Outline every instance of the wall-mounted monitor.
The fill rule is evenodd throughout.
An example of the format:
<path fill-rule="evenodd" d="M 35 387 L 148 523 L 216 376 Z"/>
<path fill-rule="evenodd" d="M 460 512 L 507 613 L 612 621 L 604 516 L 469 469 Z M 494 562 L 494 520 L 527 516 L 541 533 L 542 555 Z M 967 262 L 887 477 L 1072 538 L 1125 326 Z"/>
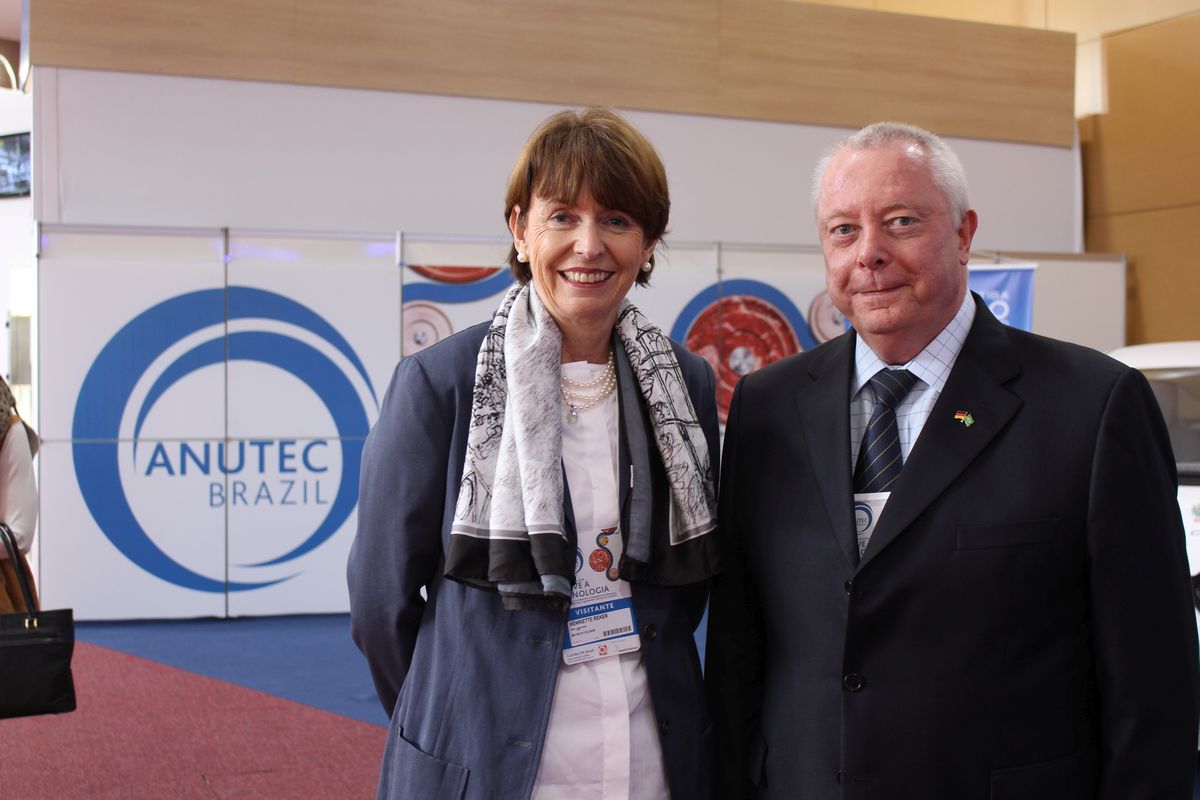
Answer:
<path fill-rule="evenodd" d="M 0 197 L 30 195 L 30 134 L 26 132 L 0 136 Z"/>

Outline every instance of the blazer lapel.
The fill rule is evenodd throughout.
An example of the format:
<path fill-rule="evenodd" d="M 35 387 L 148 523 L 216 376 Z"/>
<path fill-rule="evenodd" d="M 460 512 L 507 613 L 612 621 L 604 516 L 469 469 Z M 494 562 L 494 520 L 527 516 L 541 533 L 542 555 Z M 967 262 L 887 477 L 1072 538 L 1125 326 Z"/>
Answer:
<path fill-rule="evenodd" d="M 859 564 L 860 570 L 894 540 L 959 477 L 968 466 L 1006 426 L 1023 402 L 1003 385 L 1020 373 L 1020 366 L 1010 348 L 1004 328 L 977 298 L 976 319 L 945 386 L 919 436 L 880 518 Z M 971 414 L 971 425 L 954 417 L 958 411 Z"/>
<path fill-rule="evenodd" d="M 810 382 L 799 390 L 796 401 L 811 466 L 829 522 L 829 529 L 837 539 L 849 564 L 854 565 L 857 561 L 852 508 L 850 454 L 847 432 L 849 428 L 849 391 L 851 375 L 854 334 L 847 334 L 829 343 L 809 368 L 807 378 Z"/>

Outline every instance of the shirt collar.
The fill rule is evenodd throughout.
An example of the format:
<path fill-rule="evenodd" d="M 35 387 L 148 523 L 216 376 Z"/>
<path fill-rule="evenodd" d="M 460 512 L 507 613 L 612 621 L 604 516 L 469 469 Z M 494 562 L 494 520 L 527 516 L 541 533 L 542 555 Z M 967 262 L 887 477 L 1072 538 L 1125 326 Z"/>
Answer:
<path fill-rule="evenodd" d="M 975 316 L 976 308 L 973 296 L 968 289 L 956 314 L 943 330 L 912 360 L 902 365 L 893 365 L 908 370 L 938 393 L 943 389 L 950 371 L 962 348 Z M 851 398 L 856 397 L 870 378 L 881 369 L 891 366 L 882 360 L 861 337 L 855 336 L 855 370 L 852 377 Z"/>

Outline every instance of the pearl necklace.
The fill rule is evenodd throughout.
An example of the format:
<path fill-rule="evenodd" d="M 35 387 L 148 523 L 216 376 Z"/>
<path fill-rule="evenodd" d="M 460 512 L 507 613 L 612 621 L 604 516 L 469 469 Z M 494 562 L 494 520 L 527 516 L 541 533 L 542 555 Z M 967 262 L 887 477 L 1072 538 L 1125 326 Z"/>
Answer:
<path fill-rule="evenodd" d="M 560 392 L 563 399 L 568 405 L 567 420 L 568 424 L 575 424 L 578 420 L 579 412 L 588 410 L 610 395 L 616 387 L 616 379 L 613 353 L 610 349 L 608 360 L 604 369 L 595 379 L 586 382 L 572 380 L 564 375 L 560 375 Z"/>

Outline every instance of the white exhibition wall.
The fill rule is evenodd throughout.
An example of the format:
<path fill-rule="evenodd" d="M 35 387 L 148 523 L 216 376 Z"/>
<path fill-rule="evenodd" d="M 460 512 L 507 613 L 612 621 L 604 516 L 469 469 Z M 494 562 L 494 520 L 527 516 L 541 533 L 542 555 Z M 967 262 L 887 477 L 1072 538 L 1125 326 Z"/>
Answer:
<path fill-rule="evenodd" d="M 400 283 L 393 239 L 279 237 L 232 233 L 227 240 L 221 231 L 84 231 L 46 226 L 41 240 L 41 314 L 44 324 L 40 381 L 42 404 L 40 586 L 46 605 L 75 607 L 77 618 L 177 617 L 346 611 L 344 568 L 354 524 L 361 448 L 399 354 Z M 330 291 L 332 274 L 346 291 Z"/>
<path fill-rule="evenodd" d="M 47 605 L 73 607 L 79 619 L 210 616 L 337 612 L 347 610 L 344 565 L 353 534 L 360 452 L 397 360 L 488 317 L 509 285 L 505 239 L 391 234 L 364 236 L 219 230 L 45 225 L 40 242 L 41 394 L 42 530 L 36 541 L 41 591 Z M 652 288 L 633 290 L 632 299 L 670 335 L 710 361 L 718 377 L 717 400 L 722 419 L 739 376 L 840 334 L 846 325 L 825 294 L 822 258 L 813 247 L 691 245 L 660 250 Z M 1009 271 L 1056 269 L 1055 263 L 1005 264 Z M 995 297 L 994 310 L 1029 301 L 1005 295 Z M 984 265 L 972 278 L 995 275 L 995 265 Z"/>
<path fill-rule="evenodd" d="M 34 209 L 40 225 L 37 379 L 40 412 L 42 520 L 37 541 L 41 587 L 48 606 L 73 606 L 79 619 L 331 612 L 346 610 L 344 563 L 354 528 L 358 454 L 398 358 L 488 316 L 507 282 L 502 198 L 511 162 L 526 136 L 554 108 L 537 104 L 44 68 L 38 71 L 34 113 Z M 666 160 L 674 201 L 670 234 L 651 288 L 632 297 L 664 329 L 711 360 L 728 396 L 737 374 L 835 335 L 843 321 L 823 300 L 823 277 L 808 191 L 810 165 L 844 130 L 631 111 Z M 982 224 L 976 247 L 994 251 L 1069 253 L 1079 246 L 1078 153 L 1069 149 L 954 140 L 971 177 Z M 979 260 L 1034 261 L 1060 278 L 1034 284 L 1034 324 L 1052 326 L 1054 334 L 1106 349 L 1124 342 L 1124 268 L 1120 261 L 997 256 Z"/>
<path fill-rule="evenodd" d="M 36 76 L 36 217 L 43 223 L 246 228 L 327 231 L 408 231 L 470 235 L 504 235 L 503 196 L 511 164 L 528 134 L 557 107 L 544 104 L 39 67 Z M 680 241 L 713 241 L 796 245 L 816 243 L 809 198 L 810 172 L 820 154 L 848 131 L 836 128 L 634 111 L 627 115 L 656 145 L 667 166 L 673 201 L 670 237 Z M 1066 253 L 1082 249 L 1077 151 L 1068 148 L 950 139 L 967 169 L 981 223 L 975 248 Z"/>

